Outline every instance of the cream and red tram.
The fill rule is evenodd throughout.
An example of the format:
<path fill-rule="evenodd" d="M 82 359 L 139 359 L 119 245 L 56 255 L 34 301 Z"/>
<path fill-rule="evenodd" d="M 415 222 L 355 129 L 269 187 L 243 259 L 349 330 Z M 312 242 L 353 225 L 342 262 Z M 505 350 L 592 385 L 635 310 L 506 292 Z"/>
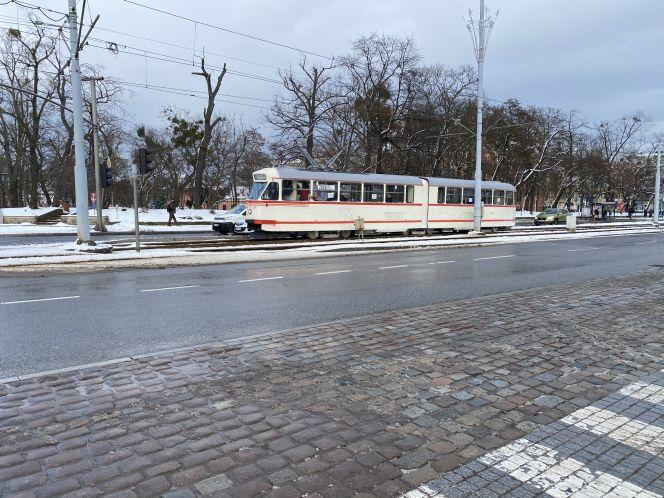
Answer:
<path fill-rule="evenodd" d="M 473 229 L 474 180 L 469 180 L 376 174 L 358 174 L 296 169 L 292 167 L 263 168 L 253 174 L 254 183 L 248 196 L 246 217 L 249 228 L 261 232 L 277 232 L 306 235 L 312 239 L 324 233 L 338 233 L 344 237 L 351 236 L 359 219 L 367 232 L 384 233 L 408 233 L 413 230 L 438 231 L 452 230 L 465 231 Z M 514 186 L 503 182 L 484 181 L 482 185 L 482 227 L 495 229 L 512 227 L 515 223 Z"/>

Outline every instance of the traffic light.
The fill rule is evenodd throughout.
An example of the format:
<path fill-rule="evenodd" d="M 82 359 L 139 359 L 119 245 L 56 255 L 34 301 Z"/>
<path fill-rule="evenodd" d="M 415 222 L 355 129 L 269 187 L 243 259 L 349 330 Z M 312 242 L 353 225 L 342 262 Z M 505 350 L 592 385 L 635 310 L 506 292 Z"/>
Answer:
<path fill-rule="evenodd" d="M 113 183 L 113 170 L 112 170 L 110 158 L 106 160 L 106 164 L 101 165 L 100 170 L 100 175 L 101 187 L 105 189 L 110 187 Z"/>
<path fill-rule="evenodd" d="M 151 165 L 153 158 L 153 152 L 143 147 L 139 148 L 138 155 L 138 174 L 144 175 L 148 173 L 154 169 Z"/>

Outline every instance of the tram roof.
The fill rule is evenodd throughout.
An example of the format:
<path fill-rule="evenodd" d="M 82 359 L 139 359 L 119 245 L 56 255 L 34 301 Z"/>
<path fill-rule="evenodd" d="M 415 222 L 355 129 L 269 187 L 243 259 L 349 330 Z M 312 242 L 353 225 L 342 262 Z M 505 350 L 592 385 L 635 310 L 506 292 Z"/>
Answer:
<path fill-rule="evenodd" d="M 366 183 L 377 183 L 413 185 L 423 185 L 423 179 L 427 180 L 431 186 L 465 187 L 468 188 L 474 186 L 474 180 L 469 180 L 449 178 L 422 177 L 399 175 L 337 172 L 314 170 L 308 170 L 285 166 L 286 167 L 265 168 L 254 173 L 266 172 L 270 170 L 274 171 L 274 177 L 286 179 L 328 181 L 342 181 Z M 482 181 L 482 188 L 491 189 L 515 190 L 515 187 L 507 183 L 491 181 Z"/>
<path fill-rule="evenodd" d="M 423 185 L 422 177 L 380 174 L 350 173 L 315 170 L 307 170 L 290 167 L 277 167 L 276 170 L 278 177 L 287 179 L 329 181 L 343 181 L 365 183 L 384 183 L 395 184 L 418 185 Z"/>
<path fill-rule="evenodd" d="M 461 187 L 466 188 L 474 187 L 474 180 L 462 179 L 446 178 L 426 177 L 426 178 L 431 186 Z M 495 189 L 512 191 L 516 190 L 514 186 L 505 182 L 489 181 L 481 181 L 481 188 L 486 189 Z"/>

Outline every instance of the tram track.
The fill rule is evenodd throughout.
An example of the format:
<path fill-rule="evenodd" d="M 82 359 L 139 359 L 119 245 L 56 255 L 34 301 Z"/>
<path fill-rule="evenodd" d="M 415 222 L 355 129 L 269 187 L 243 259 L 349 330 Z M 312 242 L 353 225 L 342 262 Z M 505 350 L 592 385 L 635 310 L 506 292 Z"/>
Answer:
<path fill-rule="evenodd" d="M 319 240 L 296 240 L 289 238 L 281 238 L 269 237 L 259 238 L 249 235 L 236 235 L 231 238 L 212 237 L 201 239 L 166 241 L 148 241 L 141 244 L 144 249 L 188 249 L 192 252 L 200 252 L 282 250 L 303 248 L 315 246 L 340 245 L 358 242 L 356 238 L 348 239 L 334 238 L 327 236 Z M 387 244 L 412 240 L 425 241 L 443 240 L 448 238 L 477 240 L 477 236 L 469 233 L 448 232 L 434 235 L 415 234 L 405 237 L 399 234 L 392 235 L 386 234 L 366 234 L 365 239 L 374 244 Z M 520 226 L 507 231 L 487 232 L 483 237 L 487 239 L 533 235 L 543 235 L 555 233 L 567 233 L 566 226 L 548 226 L 544 227 L 526 226 Z M 627 232 L 653 228 L 653 224 L 644 222 L 606 225 L 577 225 L 576 232 L 603 232 L 620 230 Z M 114 251 L 134 251 L 134 242 L 125 240 L 116 242 L 110 241 Z"/>

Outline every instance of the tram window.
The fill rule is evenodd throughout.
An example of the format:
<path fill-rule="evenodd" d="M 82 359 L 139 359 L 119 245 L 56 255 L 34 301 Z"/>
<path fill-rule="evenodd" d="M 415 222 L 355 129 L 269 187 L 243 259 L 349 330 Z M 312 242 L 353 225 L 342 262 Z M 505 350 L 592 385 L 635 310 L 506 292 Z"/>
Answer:
<path fill-rule="evenodd" d="M 459 204 L 461 201 L 461 194 L 462 189 L 454 187 L 446 187 L 446 203 L 451 204 Z"/>
<path fill-rule="evenodd" d="M 279 184 L 276 182 L 270 182 L 267 186 L 261 198 L 264 200 L 279 200 Z"/>
<path fill-rule="evenodd" d="M 494 205 L 498 205 L 500 206 L 505 205 L 505 200 L 504 191 L 502 190 L 494 190 L 494 194 L 493 203 Z"/>
<path fill-rule="evenodd" d="M 290 201 L 294 201 L 296 199 L 295 182 L 294 180 L 282 180 L 282 200 Z"/>
<path fill-rule="evenodd" d="M 406 202 L 409 203 L 413 203 L 414 201 L 414 195 L 415 191 L 413 185 L 409 185 L 407 186 L 406 187 Z"/>
<path fill-rule="evenodd" d="M 310 180 L 298 180 L 296 183 L 296 200 L 301 201 L 308 201 L 310 197 Z"/>
<path fill-rule="evenodd" d="M 315 181 L 314 184 L 314 190 L 313 199 L 317 201 L 337 201 L 337 182 L 332 183 Z"/>
<path fill-rule="evenodd" d="M 248 199 L 259 199 L 262 192 L 266 184 L 266 182 L 255 182 L 252 186 L 250 191 L 247 196 Z"/>
<path fill-rule="evenodd" d="M 400 185 L 386 185 L 385 202 L 390 203 L 404 203 L 404 186 Z"/>
<path fill-rule="evenodd" d="M 438 187 L 438 191 L 437 202 L 438 204 L 442 204 L 445 203 L 445 187 Z"/>
<path fill-rule="evenodd" d="M 340 183 L 340 200 L 343 202 L 361 202 L 361 184 L 351 183 Z"/>
<path fill-rule="evenodd" d="M 505 194 L 505 205 L 511 206 L 514 205 L 514 191 L 506 191 Z"/>
<path fill-rule="evenodd" d="M 462 203 L 465 204 L 473 204 L 474 202 L 474 188 L 464 188 L 463 190 Z"/>
<path fill-rule="evenodd" d="M 481 201 L 486 205 L 491 205 L 492 203 L 492 190 L 490 189 L 482 189 L 481 192 Z"/>
<path fill-rule="evenodd" d="M 380 184 L 364 184 L 364 202 L 383 202 L 384 190 L 384 185 Z"/>

